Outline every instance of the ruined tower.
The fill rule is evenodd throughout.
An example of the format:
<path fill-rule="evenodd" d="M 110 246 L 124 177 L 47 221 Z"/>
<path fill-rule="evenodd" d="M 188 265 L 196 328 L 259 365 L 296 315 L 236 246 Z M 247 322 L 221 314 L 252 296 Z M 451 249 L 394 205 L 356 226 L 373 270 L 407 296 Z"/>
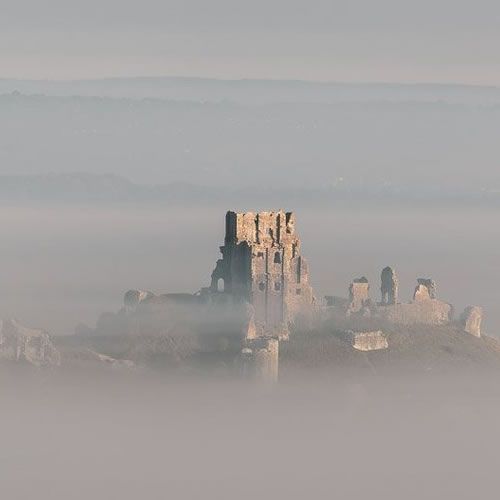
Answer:
<path fill-rule="evenodd" d="M 390 267 L 386 267 L 382 270 L 381 277 L 381 285 L 382 305 L 390 305 L 397 304 L 398 300 L 398 292 L 399 284 L 397 276 L 394 270 Z"/>
<path fill-rule="evenodd" d="M 349 288 L 349 303 L 348 312 L 353 313 L 361 311 L 365 305 L 369 304 L 369 291 L 370 287 L 367 278 L 363 276 L 362 278 L 354 279 Z"/>
<path fill-rule="evenodd" d="M 214 293 L 223 293 L 246 300 L 253 306 L 255 325 L 260 331 L 268 332 L 286 325 L 302 312 L 309 312 L 313 303 L 313 292 L 308 280 L 308 266 L 300 251 L 300 240 L 295 232 L 295 218 L 293 213 L 280 210 L 275 212 L 243 213 L 227 212 L 224 246 L 220 247 L 222 259 L 218 260 L 212 275 L 210 291 Z"/>

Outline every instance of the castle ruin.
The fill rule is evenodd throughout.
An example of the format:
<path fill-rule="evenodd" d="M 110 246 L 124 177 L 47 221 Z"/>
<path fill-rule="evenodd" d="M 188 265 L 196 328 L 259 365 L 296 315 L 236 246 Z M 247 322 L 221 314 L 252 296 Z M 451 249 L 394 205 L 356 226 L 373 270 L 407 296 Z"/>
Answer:
<path fill-rule="evenodd" d="M 246 301 L 253 307 L 255 326 L 259 335 L 269 334 L 284 329 L 302 313 L 307 314 L 315 302 L 310 282 L 307 262 L 301 254 L 301 242 L 295 231 L 295 217 L 293 213 L 280 210 L 275 212 L 237 213 L 230 211 L 226 213 L 224 246 L 219 247 L 223 257 L 218 260 L 211 277 L 210 294 L 229 294 L 234 298 Z"/>
<path fill-rule="evenodd" d="M 295 216 L 292 212 L 274 211 L 240 213 L 228 211 L 225 217 L 225 238 L 220 250 L 222 255 L 212 272 L 210 286 L 195 294 L 164 294 L 159 296 L 147 291 L 130 290 L 125 296 L 124 313 L 128 318 L 140 314 L 160 314 L 170 309 L 198 311 L 196 330 L 212 330 L 219 333 L 223 330 L 236 330 L 245 342 L 263 337 L 284 339 L 288 338 L 288 327 L 302 317 L 309 319 L 327 315 L 355 319 L 362 318 L 401 326 L 422 325 L 438 326 L 453 322 L 453 306 L 437 298 L 437 286 L 432 278 L 418 278 L 411 301 L 399 302 L 399 282 L 395 269 L 385 266 L 380 275 L 381 302 L 372 301 L 370 297 L 370 283 L 366 277 L 354 279 L 350 284 L 348 298 L 327 296 L 324 302 L 316 302 L 309 280 L 308 264 L 301 252 L 301 242 L 295 227 Z M 480 337 L 482 310 L 476 307 L 467 309 L 460 321 L 464 331 Z M 127 321 L 117 326 L 122 330 L 129 324 L 135 328 L 137 323 Z"/>
<path fill-rule="evenodd" d="M 437 298 L 437 287 L 435 281 L 429 278 L 418 278 L 416 287 L 411 301 L 406 303 L 398 301 L 399 283 L 395 270 L 388 266 L 381 271 L 381 302 L 375 303 L 369 297 L 370 286 L 368 281 L 365 277 L 354 280 L 349 287 L 349 297 L 347 301 L 332 297 L 325 297 L 325 305 L 334 315 L 349 316 L 362 316 L 385 321 L 389 323 L 408 326 L 415 325 L 445 325 L 453 320 L 453 306 Z"/>
<path fill-rule="evenodd" d="M 241 375 L 248 378 L 271 381 L 277 381 L 279 358 L 279 341 L 289 339 L 289 326 L 294 325 L 298 331 L 311 331 L 315 328 L 330 328 L 332 334 L 337 334 L 356 351 L 376 351 L 390 348 L 391 339 L 383 329 L 398 327 L 402 329 L 418 325 L 436 326 L 456 325 L 464 332 L 477 337 L 481 336 L 482 309 L 476 306 L 467 308 L 458 321 L 453 318 L 453 306 L 437 298 L 437 284 L 430 278 L 419 278 L 410 301 L 402 302 L 399 298 L 399 282 L 395 269 L 385 266 L 380 275 L 380 302 L 370 299 L 370 281 L 364 276 L 355 279 L 350 283 L 347 297 L 326 296 L 324 301 L 317 302 L 310 284 L 308 264 L 301 252 L 301 242 L 296 230 L 294 213 L 279 210 L 275 211 L 237 213 L 232 211 L 226 212 L 224 244 L 220 247 L 221 255 L 212 273 L 210 285 L 193 294 L 185 293 L 170 293 L 157 295 L 149 291 L 131 290 L 125 294 L 123 308 L 116 314 L 104 314 L 98 321 L 96 332 L 105 335 L 126 335 L 133 337 L 139 334 L 153 346 L 165 335 L 169 339 L 167 351 L 173 350 L 173 359 L 180 359 L 192 352 L 204 353 L 208 356 L 217 351 L 237 353 Z"/>

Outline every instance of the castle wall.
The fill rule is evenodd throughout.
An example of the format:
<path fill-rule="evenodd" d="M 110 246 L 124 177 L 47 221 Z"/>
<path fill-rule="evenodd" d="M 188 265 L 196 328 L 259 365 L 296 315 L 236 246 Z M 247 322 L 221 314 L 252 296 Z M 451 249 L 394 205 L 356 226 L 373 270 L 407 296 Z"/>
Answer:
<path fill-rule="evenodd" d="M 483 309 L 478 306 L 468 306 L 462 314 L 460 318 L 460 322 L 465 332 L 477 337 L 481 337 L 481 325 L 483 313 Z"/>
<path fill-rule="evenodd" d="M 368 281 L 363 277 L 352 282 L 349 288 L 349 305 L 348 312 L 353 313 L 361 311 L 364 306 L 369 302 L 369 291 L 370 287 Z"/>
<path fill-rule="evenodd" d="M 442 325 L 447 323 L 451 320 L 452 312 L 452 305 L 436 299 L 428 299 L 407 303 L 382 306 L 377 308 L 376 315 L 380 318 L 391 323 L 410 326 L 419 324 L 432 325 Z"/>

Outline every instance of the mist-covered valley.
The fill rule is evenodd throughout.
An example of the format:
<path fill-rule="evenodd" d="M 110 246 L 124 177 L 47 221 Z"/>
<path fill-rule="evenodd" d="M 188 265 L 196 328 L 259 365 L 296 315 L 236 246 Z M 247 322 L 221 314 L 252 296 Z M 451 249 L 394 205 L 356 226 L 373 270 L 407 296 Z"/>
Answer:
<path fill-rule="evenodd" d="M 476 493 L 493 494 L 498 387 L 500 315 L 497 310 L 498 182 L 496 129 L 500 116 L 494 90 L 466 89 L 375 87 L 360 97 L 360 88 L 333 87 L 318 96 L 307 86 L 288 86 L 288 99 L 276 97 L 276 85 L 234 86 L 232 103 L 218 100 L 221 87 L 177 83 L 171 87 L 157 86 L 152 100 L 141 85 L 96 96 L 82 83 L 80 98 L 49 84 L 37 88 L 52 96 L 37 95 L 36 82 L 17 86 L 23 91 L 0 96 L 0 227 L 2 231 L 0 278 L 0 328 L 2 339 L 23 338 L 24 363 L 3 360 L 0 365 L 4 426 L 10 430 L 3 443 L 0 459 L 4 465 L 0 490 L 7 498 L 203 498 L 295 498 L 333 496 L 345 498 L 467 498 Z M 194 293 L 207 286 L 225 238 L 227 210 L 254 211 L 283 209 L 294 211 L 310 281 L 319 304 L 324 295 L 347 297 L 349 284 L 361 275 L 368 279 L 373 303 L 380 301 L 380 272 L 388 264 L 398 271 L 400 302 L 411 301 L 417 278 L 433 277 L 439 298 L 454 305 L 455 320 L 467 304 L 480 304 L 484 311 L 481 339 L 467 334 L 456 321 L 440 327 L 383 325 L 388 348 L 371 352 L 356 351 L 339 333 L 357 323 L 343 317 L 336 323 L 321 318 L 320 327 L 309 331 L 296 326 L 279 348 L 279 382 L 259 384 L 245 379 L 239 371 L 240 337 L 218 338 L 207 349 L 207 332 L 197 338 L 187 328 L 215 320 L 202 308 L 183 311 L 167 306 L 158 318 L 166 323 L 159 338 L 122 330 L 124 292 L 131 289 L 152 291 L 158 301 L 166 292 Z M 118 329 L 112 336 L 103 335 L 103 315 Z M 190 100 L 205 96 L 205 102 L 172 100 L 183 88 Z M 44 360 L 32 339 L 44 341 Z M 129 323 L 142 320 L 131 312 Z M 380 324 L 361 317 L 361 324 Z"/>

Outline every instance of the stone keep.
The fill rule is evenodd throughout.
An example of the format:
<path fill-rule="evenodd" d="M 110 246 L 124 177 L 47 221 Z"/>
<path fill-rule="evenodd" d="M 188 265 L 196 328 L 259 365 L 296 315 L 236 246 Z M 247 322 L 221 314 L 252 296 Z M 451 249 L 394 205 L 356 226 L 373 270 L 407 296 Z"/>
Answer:
<path fill-rule="evenodd" d="M 271 332 L 293 321 L 301 312 L 309 313 L 314 301 L 313 292 L 309 282 L 308 266 L 300 251 L 300 240 L 295 232 L 295 218 L 293 213 L 280 210 L 275 212 L 243 213 L 227 212 L 224 246 L 220 247 L 222 255 L 213 272 L 210 289 L 212 293 L 224 293 L 246 300 L 253 306 L 255 325 L 262 332 Z"/>

